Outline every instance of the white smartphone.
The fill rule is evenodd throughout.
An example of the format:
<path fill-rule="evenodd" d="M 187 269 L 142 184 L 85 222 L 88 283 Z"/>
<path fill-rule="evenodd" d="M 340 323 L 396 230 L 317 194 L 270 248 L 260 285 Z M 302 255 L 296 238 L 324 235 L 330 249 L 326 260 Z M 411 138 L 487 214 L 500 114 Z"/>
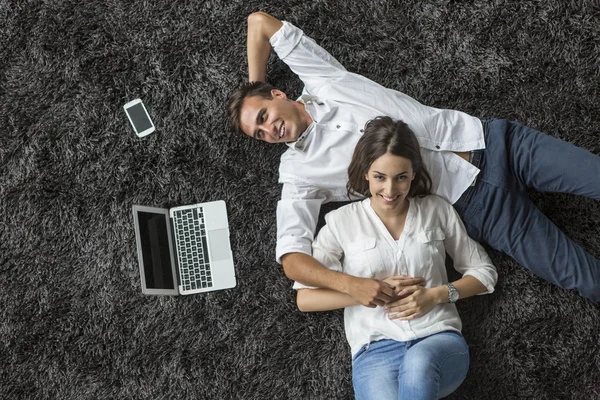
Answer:
<path fill-rule="evenodd" d="M 129 102 L 124 105 L 124 109 L 133 128 L 135 132 L 138 137 L 143 137 L 155 131 L 155 127 L 142 101 L 138 98 Z"/>

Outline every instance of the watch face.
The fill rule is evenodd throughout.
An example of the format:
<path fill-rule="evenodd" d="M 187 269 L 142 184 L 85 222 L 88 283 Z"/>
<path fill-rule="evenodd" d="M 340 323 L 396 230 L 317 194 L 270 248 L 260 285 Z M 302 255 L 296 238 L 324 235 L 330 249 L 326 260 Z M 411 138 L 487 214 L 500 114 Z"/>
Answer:
<path fill-rule="evenodd" d="M 449 301 L 453 303 L 457 301 L 459 297 L 459 294 L 457 290 L 453 285 L 449 284 L 448 283 L 449 295 Z"/>
<path fill-rule="evenodd" d="M 450 299 L 452 302 L 456 302 L 457 301 L 459 296 L 458 291 L 457 293 L 456 289 L 455 289 L 450 292 Z"/>

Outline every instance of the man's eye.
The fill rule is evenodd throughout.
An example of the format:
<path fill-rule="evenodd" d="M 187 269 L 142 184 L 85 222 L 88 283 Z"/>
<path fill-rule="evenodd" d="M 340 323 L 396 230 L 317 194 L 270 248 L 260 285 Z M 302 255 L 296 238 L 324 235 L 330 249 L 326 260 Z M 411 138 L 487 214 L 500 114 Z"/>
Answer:
<path fill-rule="evenodd" d="M 257 140 L 258 139 L 262 139 L 262 132 L 263 131 L 259 130 L 256 135 Z"/>
<path fill-rule="evenodd" d="M 267 115 L 263 114 L 261 120 L 261 122 L 265 122 L 266 120 L 266 116 Z"/>

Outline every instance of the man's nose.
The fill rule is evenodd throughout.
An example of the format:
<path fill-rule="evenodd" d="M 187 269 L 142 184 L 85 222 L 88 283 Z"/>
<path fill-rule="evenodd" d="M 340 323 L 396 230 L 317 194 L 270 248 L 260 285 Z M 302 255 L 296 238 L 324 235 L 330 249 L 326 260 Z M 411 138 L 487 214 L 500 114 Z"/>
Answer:
<path fill-rule="evenodd" d="M 274 123 L 265 123 L 260 126 L 260 128 L 261 130 L 270 136 L 275 139 L 277 138 L 277 129 Z"/>

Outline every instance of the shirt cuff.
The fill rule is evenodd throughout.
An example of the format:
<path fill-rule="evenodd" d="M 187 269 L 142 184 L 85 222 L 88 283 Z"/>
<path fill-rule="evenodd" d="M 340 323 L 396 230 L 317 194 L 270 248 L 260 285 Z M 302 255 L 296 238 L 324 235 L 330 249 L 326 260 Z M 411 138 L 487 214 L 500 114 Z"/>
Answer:
<path fill-rule="evenodd" d="M 289 55 L 298 44 L 304 35 L 303 31 L 286 21 L 282 21 L 283 25 L 269 40 L 270 43 L 273 49 L 278 56 L 282 60 Z"/>
<path fill-rule="evenodd" d="M 318 289 L 318 287 L 315 287 L 304 285 L 300 283 L 295 281 L 293 287 L 293 289 L 297 290 L 304 289 Z"/>
<path fill-rule="evenodd" d="M 276 261 L 281 264 L 281 259 L 285 254 L 292 253 L 302 253 L 307 255 L 312 256 L 312 251 L 311 242 L 305 238 L 300 238 L 287 236 L 281 238 L 277 241 L 276 250 Z"/>
<path fill-rule="evenodd" d="M 481 273 L 477 271 L 468 271 L 463 274 L 463 276 L 471 276 L 478 280 L 486 287 L 487 291 L 487 292 L 480 294 L 489 294 L 494 292 L 494 289 L 496 281 L 497 280 L 492 277 L 488 276 L 489 275 L 485 273 Z"/>

